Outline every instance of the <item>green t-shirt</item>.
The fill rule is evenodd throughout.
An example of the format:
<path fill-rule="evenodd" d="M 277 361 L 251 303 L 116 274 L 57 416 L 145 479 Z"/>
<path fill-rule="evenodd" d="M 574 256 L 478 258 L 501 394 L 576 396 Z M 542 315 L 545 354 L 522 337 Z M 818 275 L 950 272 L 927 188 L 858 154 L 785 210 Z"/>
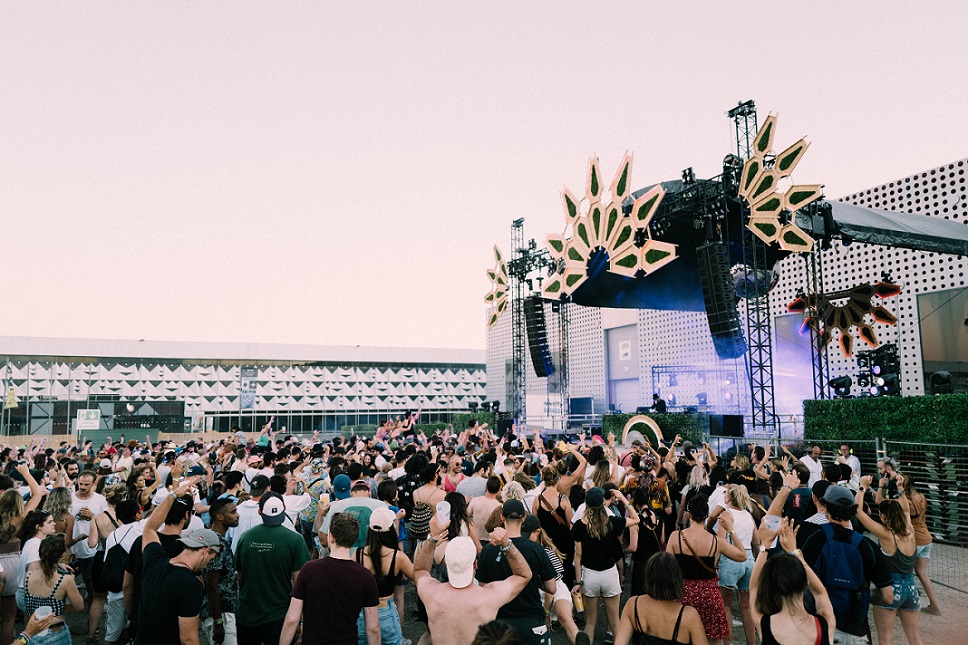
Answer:
<path fill-rule="evenodd" d="M 236 567 L 239 573 L 239 595 L 236 610 L 237 620 L 240 625 L 256 626 L 283 619 L 289 607 L 293 573 L 298 571 L 310 558 L 305 542 L 301 536 L 285 526 L 281 525 L 272 527 L 257 525 L 238 537 L 239 542 L 236 554 Z"/>

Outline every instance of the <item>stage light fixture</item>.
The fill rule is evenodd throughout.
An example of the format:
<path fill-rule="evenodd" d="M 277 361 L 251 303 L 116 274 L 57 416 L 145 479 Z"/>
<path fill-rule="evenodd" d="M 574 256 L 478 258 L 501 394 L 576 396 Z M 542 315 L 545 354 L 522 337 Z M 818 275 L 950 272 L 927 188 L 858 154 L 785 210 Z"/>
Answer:
<path fill-rule="evenodd" d="M 829 387 L 833 389 L 837 398 L 844 398 L 847 396 L 852 385 L 852 379 L 847 375 L 839 377 L 829 380 Z"/>
<path fill-rule="evenodd" d="M 887 374 L 881 379 L 877 379 L 883 381 L 879 386 L 880 394 L 892 396 L 901 394 L 900 378 L 898 374 Z"/>
<path fill-rule="evenodd" d="M 857 382 L 858 386 L 865 389 L 870 387 L 871 383 L 871 377 L 869 373 L 862 373 L 857 375 Z"/>
<path fill-rule="evenodd" d="M 468 404 L 468 409 L 474 411 L 478 410 L 479 406 L 479 402 L 475 401 L 470 401 Z"/>
<path fill-rule="evenodd" d="M 696 179 L 693 167 L 689 167 L 682 171 L 681 176 L 683 184 L 688 185 L 694 184 Z"/>
<path fill-rule="evenodd" d="M 678 382 L 677 375 L 676 373 L 670 373 L 669 376 L 669 386 L 672 387 L 678 386 Z"/>
<path fill-rule="evenodd" d="M 929 383 L 930 390 L 932 394 L 937 394 L 954 393 L 954 387 L 951 373 L 947 371 L 939 371 L 934 373 L 930 376 Z"/>
<path fill-rule="evenodd" d="M 706 392 L 698 392 L 697 395 L 697 403 L 700 405 L 707 405 L 708 401 L 708 396 Z"/>
<path fill-rule="evenodd" d="M 496 400 L 491 402 L 491 410 L 494 412 L 499 412 L 500 410 L 500 400 Z"/>

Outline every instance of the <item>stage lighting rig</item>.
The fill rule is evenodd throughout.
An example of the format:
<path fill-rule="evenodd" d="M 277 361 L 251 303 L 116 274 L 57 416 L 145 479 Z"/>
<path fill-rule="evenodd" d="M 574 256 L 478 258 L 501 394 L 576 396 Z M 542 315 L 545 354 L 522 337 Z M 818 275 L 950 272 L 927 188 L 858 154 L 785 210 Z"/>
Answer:
<path fill-rule="evenodd" d="M 837 398 L 847 398 L 851 387 L 853 383 L 850 377 L 845 375 L 837 378 L 831 379 L 828 384 L 834 391 Z"/>

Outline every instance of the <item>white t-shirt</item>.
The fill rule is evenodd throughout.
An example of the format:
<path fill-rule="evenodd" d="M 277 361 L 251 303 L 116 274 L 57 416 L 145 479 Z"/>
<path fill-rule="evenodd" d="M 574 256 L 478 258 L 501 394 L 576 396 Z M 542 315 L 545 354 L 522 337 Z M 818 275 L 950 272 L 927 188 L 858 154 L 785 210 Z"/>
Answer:
<path fill-rule="evenodd" d="M 822 478 L 823 467 L 819 460 L 815 460 L 808 454 L 801 457 L 801 462 L 807 467 L 810 472 L 810 477 L 807 483 L 807 487 L 812 488 L 813 485 Z"/>
<path fill-rule="evenodd" d="M 732 509 L 727 508 L 725 512 L 730 514 L 733 519 L 733 529 L 738 535 L 744 549 L 752 549 L 752 538 L 756 528 L 755 521 L 749 511 Z M 735 538 L 730 534 L 730 539 L 732 542 Z"/>
<path fill-rule="evenodd" d="M 159 482 L 161 487 L 167 486 L 167 480 L 171 472 L 171 467 L 163 464 L 157 467 L 157 474 Z"/>
<path fill-rule="evenodd" d="M 81 520 L 78 514 L 83 508 L 88 508 L 92 514 L 92 518 L 107 510 L 108 506 L 105 498 L 99 494 L 93 492 L 88 500 L 82 500 L 72 493 L 72 513 L 75 517 L 73 536 L 74 540 L 83 535 L 88 535 L 91 528 L 91 520 Z M 72 545 L 71 551 L 77 558 L 82 559 L 93 557 L 97 551 L 96 547 L 89 547 L 86 538 Z"/>
<path fill-rule="evenodd" d="M 17 577 L 18 587 L 23 587 L 27 569 L 30 564 L 34 562 L 39 562 L 40 558 L 39 551 L 41 539 L 36 536 L 25 541 L 22 546 L 20 560 Z"/>

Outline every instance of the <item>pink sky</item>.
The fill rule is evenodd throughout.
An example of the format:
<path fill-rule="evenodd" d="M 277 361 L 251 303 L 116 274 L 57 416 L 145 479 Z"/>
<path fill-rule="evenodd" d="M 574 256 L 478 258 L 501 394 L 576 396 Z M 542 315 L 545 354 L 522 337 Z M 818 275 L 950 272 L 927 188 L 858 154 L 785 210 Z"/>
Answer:
<path fill-rule="evenodd" d="M 897 4 L 858 2 L 785 7 L 778 3 L 707 3 L 701 8 L 661 8 L 661 3 L 389 3 L 5 2 L 0 27 L 0 215 L 4 224 L 0 271 L 6 297 L 3 335 L 483 348 L 484 302 L 493 243 L 508 249 L 510 220 L 526 217 L 526 233 L 539 239 L 562 228 L 559 192 L 564 184 L 580 192 L 588 154 L 597 153 L 609 180 L 626 149 L 635 152 L 632 187 L 672 178 L 691 165 L 700 177 L 715 175 L 734 138 L 724 112 L 738 101 L 753 98 L 761 113 L 778 112 L 778 147 L 807 134 L 813 143 L 794 177 L 803 183 L 825 183 L 832 198 L 968 155 L 964 71 L 968 62 L 968 5 L 958 3 Z"/>

